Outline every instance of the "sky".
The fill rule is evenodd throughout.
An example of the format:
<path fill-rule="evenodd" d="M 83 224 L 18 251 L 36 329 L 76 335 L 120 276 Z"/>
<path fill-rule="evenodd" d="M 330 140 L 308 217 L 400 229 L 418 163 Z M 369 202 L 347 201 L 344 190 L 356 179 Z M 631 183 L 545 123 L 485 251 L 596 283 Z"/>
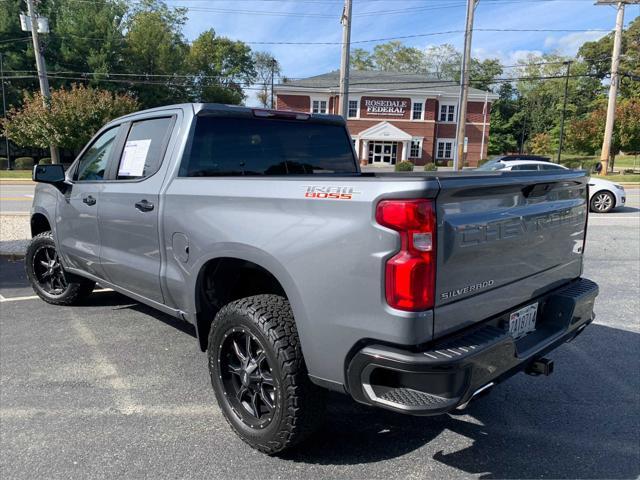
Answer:
<path fill-rule="evenodd" d="M 189 10 L 185 34 L 190 41 L 203 31 L 213 28 L 218 35 L 249 43 L 253 50 L 269 51 L 280 63 L 284 75 L 290 78 L 303 78 L 339 69 L 342 29 L 340 21 L 344 0 L 169 0 L 170 5 L 187 6 Z M 531 53 L 555 52 L 573 56 L 584 41 L 595 40 L 605 35 L 615 27 L 615 7 L 594 5 L 595 0 L 480 0 L 476 8 L 472 46 L 472 55 L 479 58 L 498 58 L 508 66 Z M 371 50 L 378 42 L 359 42 L 363 40 L 384 39 L 393 37 L 412 36 L 401 40 L 408 46 L 425 49 L 432 45 L 450 43 L 462 49 L 466 6 L 466 0 L 353 0 L 351 46 Z M 640 15 L 640 5 L 626 5 L 625 26 Z M 481 29 L 576 30 L 560 32 L 489 32 Z M 330 45 L 273 44 L 269 42 L 326 42 Z M 248 92 L 247 105 L 256 105 L 255 94 Z"/>

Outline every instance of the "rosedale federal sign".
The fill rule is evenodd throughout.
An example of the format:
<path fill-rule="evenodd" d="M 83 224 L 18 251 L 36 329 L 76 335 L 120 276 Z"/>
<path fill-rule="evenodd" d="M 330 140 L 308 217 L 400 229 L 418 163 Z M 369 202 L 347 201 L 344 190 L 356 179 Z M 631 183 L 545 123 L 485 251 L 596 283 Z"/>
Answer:
<path fill-rule="evenodd" d="M 405 112 L 409 105 L 409 101 L 405 100 L 381 99 L 365 99 L 366 115 L 391 115 L 404 116 Z"/>

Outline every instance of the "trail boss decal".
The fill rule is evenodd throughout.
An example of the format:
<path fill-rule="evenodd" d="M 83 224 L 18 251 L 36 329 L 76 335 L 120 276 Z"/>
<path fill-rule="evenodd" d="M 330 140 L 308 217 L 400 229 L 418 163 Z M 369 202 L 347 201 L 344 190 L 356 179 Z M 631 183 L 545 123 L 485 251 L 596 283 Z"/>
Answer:
<path fill-rule="evenodd" d="M 471 285 L 466 286 L 461 288 L 452 290 L 447 292 L 440 293 L 440 299 L 444 300 L 449 299 L 479 291 L 490 287 L 494 285 L 494 280 L 489 280 L 483 282 Z"/>
<path fill-rule="evenodd" d="M 313 186 L 305 186 L 305 198 L 307 198 L 341 200 L 351 200 L 353 196 L 362 193 L 354 190 L 354 187 L 348 186 Z"/>

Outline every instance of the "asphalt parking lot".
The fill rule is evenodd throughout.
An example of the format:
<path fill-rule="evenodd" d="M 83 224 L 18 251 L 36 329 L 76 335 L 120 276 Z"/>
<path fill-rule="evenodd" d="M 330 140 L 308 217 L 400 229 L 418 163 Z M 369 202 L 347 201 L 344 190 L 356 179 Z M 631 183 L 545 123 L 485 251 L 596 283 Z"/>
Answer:
<path fill-rule="evenodd" d="M 344 396 L 332 395 L 329 400 L 327 420 L 319 433 L 292 452 L 273 459 L 249 448 L 233 434 L 217 408 L 209 382 L 205 355 L 198 351 L 192 327 L 107 290 L 93 294 L 81 307 L 55 307 L 33 298 L 20 261 L 0 260 L 0 473 L 3 479 L 62 478 L 367 478 L 639 478 L 640 468 L 640 190 L 630 190 L 628 207 L 608 215 L 590 216 L 584 275 L 599 283 L 601 292 L 596 304 L 597 321 L 578 338 L 551 354 L 557 371 L 548 379 L 520 374 L 495 388 L 490 395 L 471 404 L 464 414 L 427 418 L 409 417 L 357 405 Z"/>

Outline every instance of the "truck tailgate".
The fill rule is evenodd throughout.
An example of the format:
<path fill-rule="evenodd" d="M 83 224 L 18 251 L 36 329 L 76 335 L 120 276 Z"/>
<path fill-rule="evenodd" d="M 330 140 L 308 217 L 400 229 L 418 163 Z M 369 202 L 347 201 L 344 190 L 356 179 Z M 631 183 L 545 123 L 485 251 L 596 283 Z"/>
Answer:
<path fill-rule="evenodd" d="M 472 174 L 454 177 L 440 177 L 441 190 L 436 200 L 438 233 L 437 238 L 437 264 L 434 321 L 434 335 L 438 337 L 460 328 L 505 312 L 582 274 L 582 254 L 588 208 L 587 193 L 587 177 L 585 172 L 567 171 L 562 173 L 548 172 L 505 172 L 493 175 Z"/>

